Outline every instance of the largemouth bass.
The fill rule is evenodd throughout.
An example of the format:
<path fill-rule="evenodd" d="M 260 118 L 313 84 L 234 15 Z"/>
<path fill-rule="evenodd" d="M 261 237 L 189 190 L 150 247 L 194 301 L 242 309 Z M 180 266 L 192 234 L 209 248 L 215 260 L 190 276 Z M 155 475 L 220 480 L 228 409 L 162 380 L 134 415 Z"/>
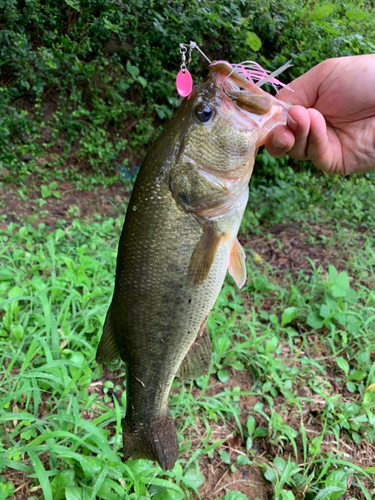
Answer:
<path fill-rule="evenodd" d="M 248 198 L 248 186 L 257 150 L 273 126 L 286 121 L 286 110 L 275 98 L 253 86 L 227 63 L 217 62 L 210 65 L 208 77 L 189 94 L 148 152 L 138 174 L 127 211 L 118 250 L 114 295 L 105 320 L 102 338 L 97 351 L 97 362 L 102 363 L 121 358 L 126 364 L 126 414 L 123 424 L 124 457 L 156 459 L 163 470 L 172 469 L 178 457 L 178 444 L 174 423 L 168 409 L 168 396 L 173 379 L 178 373 L 185 378 L 196 378 L 208 370 L 211 357 L 211 344 L 205 324 L 222 286 L 227 268 L 240 288 L 246 281 L 245 255 L 236 237 Z"/>

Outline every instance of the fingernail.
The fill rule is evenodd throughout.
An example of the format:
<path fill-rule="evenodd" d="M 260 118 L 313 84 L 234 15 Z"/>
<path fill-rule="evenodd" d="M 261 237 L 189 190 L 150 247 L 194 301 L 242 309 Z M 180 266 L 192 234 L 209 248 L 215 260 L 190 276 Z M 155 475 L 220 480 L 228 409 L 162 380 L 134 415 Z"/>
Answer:
<path fill-rule="evenodd" d="M 287 145 L 284 141 L 275 134 L 274 134 L 272 138 L 272 143 L 275 148 L 280 149 L 284 149 Z"/>
<path fill-rule="evenodd" d="M 287 125 L 290 129 L 292 132 L 296 132 L 298 128 L 298 122 L 294 120 L 288 115 L 287 121 Z"/>

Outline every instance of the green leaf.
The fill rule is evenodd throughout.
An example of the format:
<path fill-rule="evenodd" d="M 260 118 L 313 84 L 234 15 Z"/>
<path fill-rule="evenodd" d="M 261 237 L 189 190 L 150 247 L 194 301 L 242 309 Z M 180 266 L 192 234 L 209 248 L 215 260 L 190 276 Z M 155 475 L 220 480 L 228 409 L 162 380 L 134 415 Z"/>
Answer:
<path fill-rule="evenodd" d="M 185 497 L 184 493 L 168 488 L 167 488 L 163 491 L 161 491 L 155 495 L 151 496 L 153 500 L 181 500 L 185 498 Z"/>
<path fill-rule="evenodd" d="M 181 493 L 183 492 L 180 486 L 169 481 L 164 479 L 157 478 L 150 479 L 149 476 L 144 476 L 146 477 L 141 477 L 140 480 L 142 483 L 156 485 L 154 486 L 168 488 L 178 492 Z"/>
<path fill-rule="evenodd" d="M 247 453 L 252 447 L 253 445 L 253 439 L 250 437 L 249 436 L 246 440 L 246 449 Z"/>
<path fill-rule="evenodd" d="M 351 288 L 350 290 L 349 278 L 347 272 L 343 271 L 338 276 L 335 284 L 332 288 L 332 295 L 335 297 L 345 297 L 349 294 L 350 296 Z"/>
<path fill-rule="evenodd" d="M 53 497 L 53 500 L 61 500 L 65 498 L 65 488 L 72 486 L 76 486 L 75 478 L 75 474 L 74 470 L 64 470 L 53 479 L 51 483 L 51 489 Z"/>
<path fill-rule="evenodd" d="M 320 308 L 319 314 L 320 316 L 321 317 L 325 319 L 326 318 L 330 315 L 331 311 L 331 309 L 327 304 L 323 304 Z"/>
<path fill-rule="evenodd" d="M 218 379 L 224 384 L 228 382 L 230 378 L 229 374 L 226 369 L 222 369 L 217 372 Z"/>
<path fill-rule="evenodd" d="M 262 45 L 262 43 L 258 36 L 253 32 L 247 32 L 246 44 L 255 52 L 259 51 Z"/>
<path fill-rule="evenodd" d="M 96 496 L 105 500 L 118 500 L 126 497 L 126 493 L 122 485 L 117 482 L 107 477 L 106 477 L 100 487 L 96 494 Z M 91 497 L 93 497 L 94 489 L 91 493 Z M 115 491 L 116 495 L 113 495 Z"/>
<path fill-rule="evenodd" d="M 295 496 L 293 495 L 292 491 L 283 491 L 282 493 L 281 500 L 295 500 Z"/>
<path fill-rule="evenodd" d="M 278 344 L 279 340 L 277 336 L 273 336 L 266 344 L 265 349 L 266 353 L 268 353 L 273 352 L 276 348 Z"/>
<path fill-rule="evenodd" d="M 22 340 L 24 336 L 24 329 L 22 325 L 18 324 L 19 325 L 12 326 L 12 328 L 11 329 L 14 336 L 17 340 Z"/>
<path fill-rule="evenodd" d="M 260 437 L 264 437 L 268 436 L 268 429 L 264 427 L 260 426 L 261 427 L 257 427 L 254 432 L 254 439 Z"/>
<path fill-rule="evenodd" d="M 329 265 L 328 271 L 329 269 L 329 275 L 330 279 L 332 282 L 336 282 L 337 278 L 337 272 L 336 268 L 332 265 Z"/>
<path fill-rule="evenodd" d="M 219 356 L 220 357 L 227 352 L 230 346 L 231 342 L 229 336 L 225 335 L 221 335 L 217 340 L 217 352 Z"/>
<path fill-rule="evenodd" d="M 51 191 L 47 186 L 43 185 L 41 187 L 41 192 L 42 198 L 46 198 L 50 196 L 52 193 Z"/>
<path fill-rule="evenodd" d="M 360 371 L 358 370 L 348 376 L 348 380 L 357 380 L 355 381 L 363 380 L 366 376 L 367 373 L 364 371 Z"/>
<path fill-rule="evenodd" d="M 79 0 L 64 0 L 66 4 L 73 8 L 74 9 L 78 11 L 80 11 L 80 5 Z"/>
<path fill-rule="evenodd" d="M 249 457 L 245 455 L 238 455 L 236 463 L 239 467 L 240 466 L 246 465 L 250 463 Z"/>
<path fill-rule="evenodd" d="M 321 319 L 318 314 L 314 311 L 311 311 L 308 316 L 306 320 L 307 325 L 313 328 L 314 329 L 319 329 L 323 327 L 323 323 Z"/>
<path fill-rule="evenodd" d="M 67 500 L 86 500 L 85 498 L 83 489 L 79 487 L 66 487 L 65 491 L 66 499 Z"/>
<path fill-rule="evenodd" d="M 226 451 L 222 450 L 219 450 L 219 454 L 221 457 L 224 463 L 229 464 L 231 464 L 231 460 L 229 455 Z"/>
<path fill-rule="evenodd" d="M 103 463 L 102 462 L 99 458 L 92 456 L 86 456 L 84 462 L 80 464 L 85 477 L 87 478 L 96 477 L 100 472 L 102 468 Z"/>
<path fill-rule="evenodd" d="M 231 491 L 224 496 L 223 500 L 247 500 L 247 498 L 243 493 L 236 491 Z"/>
<path fill-rule="evenodd" d="M 14 488 L 12 484 L 13 483 L 7 482 L 3 483 L 0 483 L 0 499 L 2 500 L 8 497 L 12 497 L 14 493 Z"/>
<path fill-rule="evenodd" d="M 271 314 L 269 317 L 270 322 L 277 326 L 278 324 L 278 318 L 276 314 Z"/>
<path fill-rule="evenodd" d="M 246 427 L 247 425 L 247 430 L 250 436 L 252 436 L 254 432 L 255 428 L 255 424 L 256 424 L 255 420 L 253 416 L 249 416 L 247 420 Z"/>
<path fill-rule="evenodd" d="M 190 482 L 197 488 L 198 488 L 203 485 L 205 481 L 205 477 L 198 471 L 193 468 L 190 468 L 185 472 L 184 477 Z"/>
<path fill-rule="evenodd" d="M 244 365 L 240 361 L 236 360 L 232 362 L 231 361 L 230 366 L 236 370 L 242 370 L 244 369 Z"/>
<path fill-rule="evenodd" d="M 269 467 L 265 472 L 264 475 L 267 480 L 275 484 L 276 484 L 277 480 L 277 477 L 275 472 L 273 468 Z"/>
<path fill-rule="evenodd" d="M 298 313 L 298 309 L 295 307 L 287 307 L 282 314 L 281 321 L 281 326 L 284 326 L 288 324 L 296 317 Z"/>
<path fill-rule="evenodd" d="M 332 287 L 332 295 L 337 298 L 340 297 L 345 297 L 347 294 L 347 289 L 344 288 L 336 284 Z"/>
<path fill-rule="evenodd" d="M 337 279 L 337 284 L 343 288 L 347 290 L 350 289 L 349 279 L 348 275 L 346 271 L 344 271 L 340 273 Z"/>
<path fill-rule="evenodd" d="M 135 80 L 139 77 L 140 71 L 138 67 L 132 65 L 129 60 L 128 60 L 126 64 L 126 68 L 134 80 Z"/>
<path fill-rule="evenodd" d="M 28 450 L 27 451 L 36 475 L 40 484 L 42 488 L 45 500 L 52 500 L 52 496 L 51 487 L 48 476 L 44 467 L 41 461 L 35 452 Z"/>
<path fill-rule="evenodd" d="M 360 435 L 356 432 L 352 431 L 354 432 L 351 432 L 352 438 L 354 442 L 358 445 L 361 443 L 362 439 Z"/>
<path fill-rule="evenodd" d="M 138 77 L 138 81 L 142 86 L 144 89 L 148 84 L 147 80 L 145 79 L 141 76 Z"/>
<path fill-rule="evenodd" d="M 345 375 L 347 376 L 349 372 L 349 365 L 347 361 L 343 358 L 341 357 L 337 357 L 336 360 L 336 362 L 339 368 L 344 371 Z"/>
<path fill-rule="evenodd" d="M 347 480 L 348 474 L 342 470 L 338 470 L 330 473 L 327 477 L 325 481 L 326 487 L 323 491 L 327 489 L 326 496 L 320 498 L 326 498 L 330 500 L 335 500 L 339 498 L 347 489 Z"/>
<path fill-rule="evenodd" d="M 353 382 L 349 381 L 346 384 L 346 386 L 349 392 L 354 392 L 352 393 L 356 392 L 356 386 Z"/>
<path fill-rule="evenodd" d="M 275 457 L 274 461 L 273 462 L 276 467 L 282 471 L 284 471 L 286 467 L 287 464 L 285 460 L 281 457 Z"/>
<path fill-rule="evenodd" d="M 324 5 L 316 5 L 314 8 L 313 12 L 311 13 L 311 17 L 313 21 L 320 22 L 327 18 L 328 17 L 335 11 L 336 7 L 336 6 L 331 4 L 328 4 Z"/>
<path fill-rule="evenodd" d="M 339 487 L 335 486 L 329 486 L 320 491 L 320 492 L 315 498 L 314 500 L 333 500 L 337 499 L 346 491 Z"/>

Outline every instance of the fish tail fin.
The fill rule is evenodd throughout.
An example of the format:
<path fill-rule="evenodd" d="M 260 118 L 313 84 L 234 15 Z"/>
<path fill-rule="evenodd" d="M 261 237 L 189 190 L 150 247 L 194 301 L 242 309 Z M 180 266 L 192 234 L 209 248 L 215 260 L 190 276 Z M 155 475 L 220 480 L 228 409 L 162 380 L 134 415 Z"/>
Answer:
<path fill-rule="evenodd" d="M 152 422 L 145 422 L 137 424 L 127 422 L 125 417 L 123 421 L 123 441 L 124 459 L 131 456 L 133 459 L 144 458 L 157 461 L 164 471 L 173 469 L 175 463 L 178 457 L 178 444 L 176 431 L 173 419 L 169 411 L 164 415 Z"/>

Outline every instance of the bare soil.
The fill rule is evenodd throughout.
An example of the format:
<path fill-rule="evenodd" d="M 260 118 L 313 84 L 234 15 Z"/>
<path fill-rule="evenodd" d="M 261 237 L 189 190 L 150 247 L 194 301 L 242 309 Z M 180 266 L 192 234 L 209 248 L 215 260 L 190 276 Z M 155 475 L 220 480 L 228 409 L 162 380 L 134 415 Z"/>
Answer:
<path fill-rule="evenodd" d="M 78 191 L 73 183 L 66 181 L 60 181 L 56 190 L 60 193 L 60 199 L 52 195 L 45 199 L 45 203 L 40 206 L 42 200 L 40 186 L 36 183 L 28 186 L 29 192 L 27 201 L 23 200 L 18 193 L 19 186 L 9 184 L 0 191 L 0 215 L 5 215 L 5 221 L 0 225 L 1 229 L 11 222 L 31 220 L 34 225 L 42 223 L 52 227 L 56 225 L 58 221 L 63 221 L 68 225 L 76 218 L 84 219 L 94 217 L 97 213 L 103 217 L 113 217 L 124 211 L 121 207 L 122 203 L 127 203 L 129 196 L 128 190 L 119 182 L 108 187 L 98 187 L 91 191 Z"/>

